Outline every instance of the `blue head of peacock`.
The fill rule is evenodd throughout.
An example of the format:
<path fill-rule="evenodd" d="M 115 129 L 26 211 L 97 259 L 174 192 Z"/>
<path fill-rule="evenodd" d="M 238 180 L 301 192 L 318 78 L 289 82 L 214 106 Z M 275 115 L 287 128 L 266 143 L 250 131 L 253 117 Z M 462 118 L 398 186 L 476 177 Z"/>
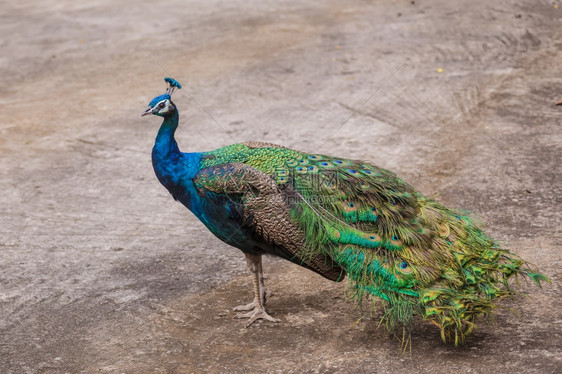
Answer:
<path fill-rule="evenodd" d="M 147 108 L 141 115 L 142 116 L 152 114 L 163 117 L 169 117 L 173 115 L 176 111 L 175 104 L 171 100 L 171 96 L 175 89 L 181 89 L 182 87 L 179 82 L 172 78 L 167 77 L 163 79 L 168 83 L 168 87 L 165 94 L 158 96 L 151 100 Z"/>

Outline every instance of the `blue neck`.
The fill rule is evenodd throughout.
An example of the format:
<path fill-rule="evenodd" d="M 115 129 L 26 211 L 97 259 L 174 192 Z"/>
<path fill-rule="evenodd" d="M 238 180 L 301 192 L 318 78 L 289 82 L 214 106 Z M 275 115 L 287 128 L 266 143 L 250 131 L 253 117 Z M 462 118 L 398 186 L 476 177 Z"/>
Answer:
<path fill-rule="evenodd" d="M 172 116 L 164 119 L 157 135 L 152 154 L 154 160 L 162 161 L 169 158 L 174 154 L 179 154 L 180 152 L 176 141 L 174 135 L 179 123 L 179 115 L 177 109 Z"/>
<path fill-rule="evenodd" d="M 165 186 L 175 199 L 179 201 L 191 210 L 199 217 L 203 216 L 202 206 L 194 187 L 192 180 L 200 169 L 199 168 L 202 153 L 182 153 L 179 149 L 174 134 L 178 126 L 179 117 L 177 111 L 170 117 L 166 117 L 163 121 L 158 133 L 152 152 L 152 162 L 156 176 L 161 183 Z"/>

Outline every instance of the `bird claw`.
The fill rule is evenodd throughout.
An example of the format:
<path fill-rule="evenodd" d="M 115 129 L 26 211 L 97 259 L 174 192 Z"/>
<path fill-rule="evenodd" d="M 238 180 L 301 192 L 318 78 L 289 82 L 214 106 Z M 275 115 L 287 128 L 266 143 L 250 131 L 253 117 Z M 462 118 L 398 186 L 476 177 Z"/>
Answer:
<path fill-rule="evenodd" d="M 252 303 L 245 305 L 241 305 L 234 308 L 232 309 L 235 311 L 252 311 L 255 309 L 260 307 L 259 303 L 254 300 Z"/>
<path fill-rule="evenodd" d="M 266 312 L 264 308 L 260 306 L 255 306 L 254 310 L 248 309 L 238 309 L 241 308 L 245 308 L 253 304 L 248 304 L 248 305 L 240 307 L 235 308 L 235 310 L 251 310 L 247 313 L 239 313 L 235 315 L 235 318 L 249 318 L 249 320 L 246 324 L 246 327 L 248 327 L 252 324 L 259 319 L 261 319 L 273 322 L 280 322 L 280 320 L 272 317 Z"/>

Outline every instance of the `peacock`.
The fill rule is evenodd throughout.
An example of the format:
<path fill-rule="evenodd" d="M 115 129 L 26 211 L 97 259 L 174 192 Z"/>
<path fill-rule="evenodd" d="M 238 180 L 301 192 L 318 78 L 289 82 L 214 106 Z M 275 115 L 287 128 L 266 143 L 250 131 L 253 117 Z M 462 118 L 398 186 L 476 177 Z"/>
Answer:
<path fill-rule="evenodd" d="M 431 322 L 440 329 L 442 341 L 462 344 L 475 327 L 477 317 L 490 315 L 499 300 L 521 294 L 512 288 L 510 280 L 520 275 L 528 276 L 539 286 L 549 278 L 531 269 L 527 262 L 497 244 L 463 211 L 447 208 L 435 200 L 422 195 L 392 172 L 362 161 L 305 153 L 278 145 L 254 141 L 230 145 L 213 151 L 188 153 L 180 152 L 174 135 L 179 123 L 178 109 L 171 99 L 174 90 L 183 88 L 178 81 L 165 77 L 168 87 L 165 94 L 155 97 L 141 116 L 152 114 L 163 118 L 152 152 L 152 162 L 157 178 L 178 202 L 183 204 L 220 240 L 241 250 L 245 255 L 247 266 L 253 275 L 254 300 L 249 304 L 234 308 L 237 318 L 247 318 L 247 327 L 259 319 L 279 322 L 265 310 L 266 297 L 261 258 L 265 254 L 280 257 L 313 271 L 332 281 L 339 282 L 348 276 L 351 293 L 360 304 L 364 297 L 383 301 L 384 309 L 380 322 L 390 329 L 408 326 L 416 315 Z"/>

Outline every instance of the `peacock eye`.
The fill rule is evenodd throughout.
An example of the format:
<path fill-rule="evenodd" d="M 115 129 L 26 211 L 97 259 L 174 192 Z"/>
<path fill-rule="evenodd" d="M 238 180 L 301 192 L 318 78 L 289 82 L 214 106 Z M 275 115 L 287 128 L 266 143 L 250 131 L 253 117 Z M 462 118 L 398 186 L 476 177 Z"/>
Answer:
<path fill-rule="evenodd" d="M 412 269 L 407 262 L 403 261 L 402 262 L 398 264 L 399 269 L 400 273 L 404 274 L 408 274 L 412 273 Z"/>

